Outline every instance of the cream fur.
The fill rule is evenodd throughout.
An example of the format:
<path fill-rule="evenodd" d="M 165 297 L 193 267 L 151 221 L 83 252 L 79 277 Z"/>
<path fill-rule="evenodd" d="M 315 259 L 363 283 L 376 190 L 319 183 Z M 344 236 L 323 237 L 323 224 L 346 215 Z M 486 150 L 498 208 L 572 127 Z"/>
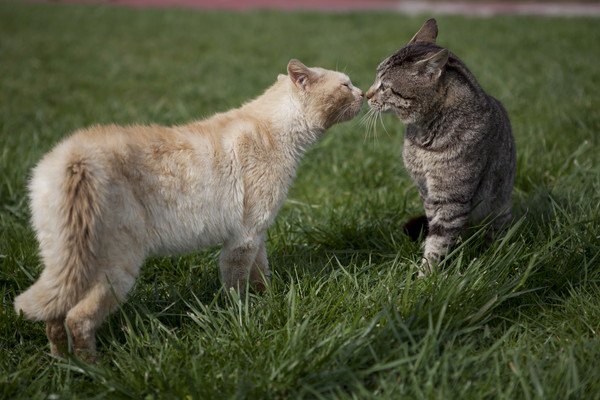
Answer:
<path fill-rule="evenodd" d="M 220 260 L 220 275 L 225 287 L 244 291 L 248 280 L 260 290 L 270 275 L 264 241 L 266 231 L 278 212 L 295 174 L 297 164 L 304 151 L 333 124 L 353 118 L 362 105 L 362 91 L 353 87 L 347 75 L 318 68 L 308 68 L 295 59 L 288 64 L 288 75 L 280 75 L 276 83 L 262 95 L 239 108 L 182 126 L 97 126 L 77 132 L 59 144 L 41 160 L 34 170 L 30 185 L 32 222 L 36 232 L 45 269 L 35 284 L 15 299 L 15 309 L 30 319 L 46 321 L 53 354 L 63 354 L 67 343 L 65 325 L 72 336 L 75 353 L 92 358 L 95 353 L 95 331 L 109 313 L 122 302 L 133 285 L 146 256 L 184 253 L 217 244 L 223 244 Z"/>

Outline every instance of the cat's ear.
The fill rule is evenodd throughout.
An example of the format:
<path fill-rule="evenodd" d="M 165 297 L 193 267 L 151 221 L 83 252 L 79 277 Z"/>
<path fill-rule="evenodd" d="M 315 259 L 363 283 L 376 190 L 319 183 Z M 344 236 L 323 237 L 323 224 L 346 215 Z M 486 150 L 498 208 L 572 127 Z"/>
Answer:
<path fill-rule="evenodd" d="M 419 74 L 428 76 L 431 80 L 435 80 L 439 78 L 441 74 L 444 67 L 448 61 L 449 57 L 449 52 L 447 49 L 443 49 L 424 60 L 419 61 L 415 65 Z"/>
<path fill-rule="evenodd" d="M 432 19 L 427 20 L 420 29 L 407 44 L 411 44 L 420 42 L 425 43 L 435 44 L 438 33 L 437 23 L 435 19 L 431 18 Z"/>
<path fill-rule="evenodd" d="M 310 69 L 297 59 L 291 59 L 289 62 L 287 67 L 288 75 L 294 84 L 298 87 L 304 90 L 307 88 L 314 74 Z"/>

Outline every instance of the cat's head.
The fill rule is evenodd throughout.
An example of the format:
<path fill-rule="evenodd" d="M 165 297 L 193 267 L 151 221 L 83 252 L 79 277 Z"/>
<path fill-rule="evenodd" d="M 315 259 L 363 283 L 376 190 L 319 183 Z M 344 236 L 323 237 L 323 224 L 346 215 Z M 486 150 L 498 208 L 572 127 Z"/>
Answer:
<path fill-rule="evenodd" d="M 405 123 L 413 123 L 418 121 L 432 109 L 438 96 L 441 78 L 444 72 L 449 56 L 449 52 L 435 44 L 438 31 L 435 19 L 429 19 L 406 45 L 382 62 L 378 67 L 375 81 L 366 94 L 370 107 L 378 112 L 392 111 Z"/>
<path fill-rule="evenodd" d="M 307 67 L 300 61 L 292 58 L 287 65 L 288 77 L 292 83 L 292 90 L 302 106 L 305 117 L 325 130 L 336 123 L 347 121 L 355 117 L 361 109 L 364 93 L 358 88 L 354 87 L 348 76 L 340 72 L 328 70 L 316 67 Z"/>

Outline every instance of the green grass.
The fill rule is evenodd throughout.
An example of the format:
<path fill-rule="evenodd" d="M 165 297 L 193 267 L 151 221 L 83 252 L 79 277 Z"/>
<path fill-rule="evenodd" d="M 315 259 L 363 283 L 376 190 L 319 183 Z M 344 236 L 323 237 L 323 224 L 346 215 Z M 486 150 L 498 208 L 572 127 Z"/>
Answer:
<path fill-rule="evenodd" d="M 128 302 L 104 324 L 98 335 L 102 359 L 95 367 L 49 357 L 43 324 L 24 321 L 11 310 L 14 296 L 31 284 L 41 269 L 35 240 L 29 224 L 25 187 L 29 171 L 47 150 L 73 129 L 97 123 L 179 123 L 237 106 L 269 86 L 293 56 L 308 64 L 345 70 L 363 90 L 371 84 L 377 64 L 411 37 L 425 17 L 411 18 L 393 14 L 229 13 L 0 2 L 0 398 L 255 398 L 551 398 L 600 398 L 600 154 L 597 140 L 600 129 L 600 31 L 598 20 L 503 17 L 487 19 L 439 17 L 440 41 L 464 59 L 489 93 L 503 101 L 511 115 L 518 148 L 518 173 L 515 191 L 516 222 L 504 240 L 484 249 L 477 234 L 446 262 L 444 273 L 417 280 L 411 278 L 420 258 L 420 247 L 402 235 L 401 224 L 422 210 L 417 194 L 401 165 L 402 125 L 388 115 L 377 139 L 367 138 L 358 119 L 334 128 L 305 158 L 287 202 L 269 233 L 268 250 L 274 276 L 271 291 L 260 297 L 231 298 L 221 293 L 217 275 L 217 248 L 181 257 L 149 259 Z"/>

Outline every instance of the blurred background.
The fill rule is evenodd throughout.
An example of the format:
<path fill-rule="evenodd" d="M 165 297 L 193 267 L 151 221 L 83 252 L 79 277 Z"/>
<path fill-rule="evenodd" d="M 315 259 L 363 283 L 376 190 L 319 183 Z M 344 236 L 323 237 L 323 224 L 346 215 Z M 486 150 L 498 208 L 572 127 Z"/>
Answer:
<path fill-rule="evenodd" d="M 600 15 L 600 1 L 596 0 L 464 0 L 456 2 L 444 0 L 414 1 L 396 0 L 61 0 L 68 2 L 80 2 L 118 4 L 140 7 L 184 7 L 229 10 L 240 10 L 263 9 L 297 10 L 350 11 L 363 10 L 386 10 L 399 12 L 407 14 L 416 14 L 426 12 L 433 12 L 438 14 L 471 15 L 493 15 L 510 14 L 533 15 L 564 15 L 579 16 Z"/>

